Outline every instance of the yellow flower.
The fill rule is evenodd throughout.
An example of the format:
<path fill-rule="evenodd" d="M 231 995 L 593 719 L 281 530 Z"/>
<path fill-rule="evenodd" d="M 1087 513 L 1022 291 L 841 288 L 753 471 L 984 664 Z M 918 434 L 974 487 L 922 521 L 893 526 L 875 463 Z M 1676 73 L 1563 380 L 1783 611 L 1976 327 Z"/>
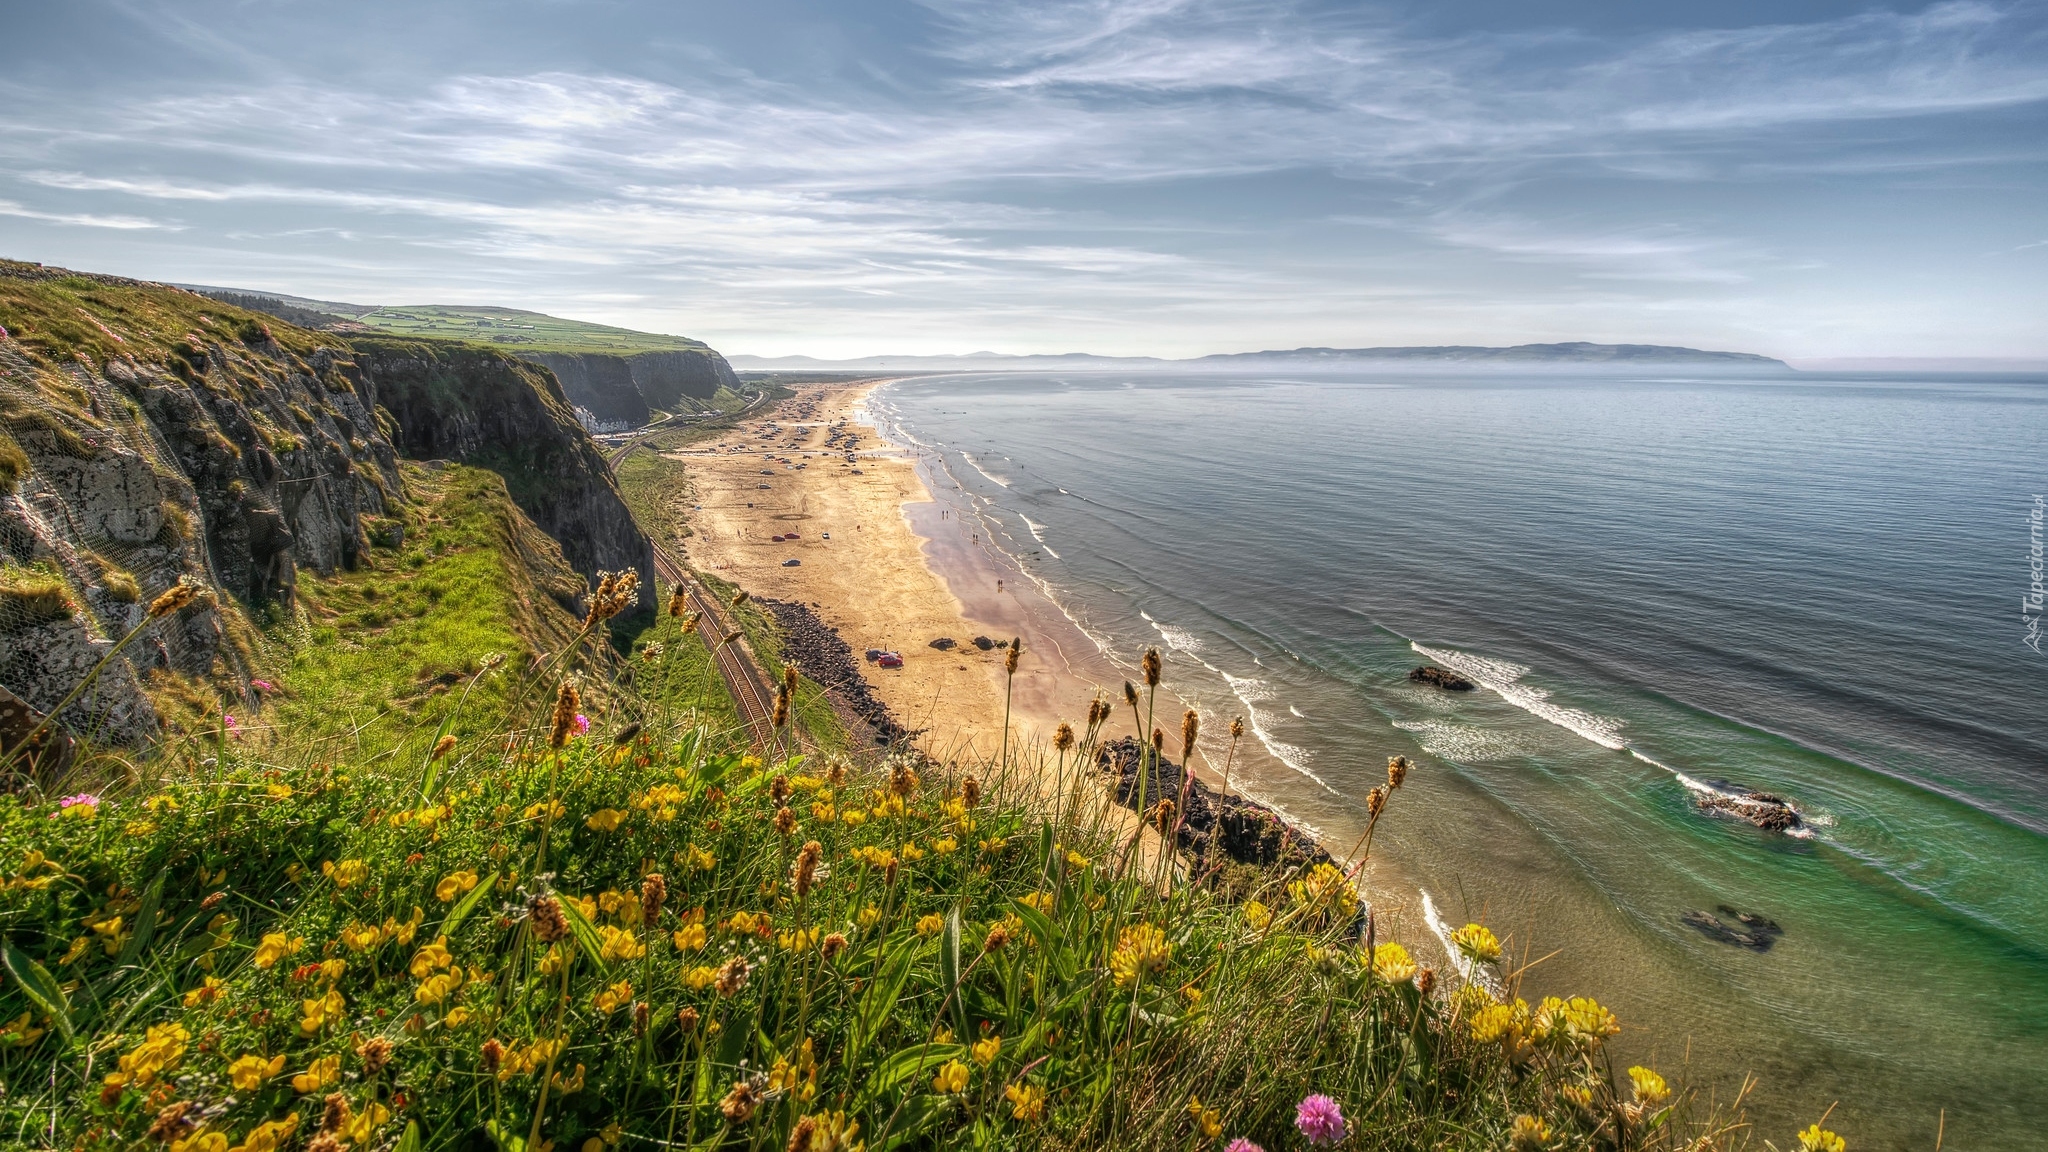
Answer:
<path fill-rule="evenodd" d="M 1191 1097 L 1186 1109 L 1204 1140 L 1213 1140 L 1221 1134 L 1222 1129 L 1220 1111 L 1213 1108 L 1205 1108 L 1198 1097 Z"/>
<path fill-rule="evenodd" d="M 1133 987 L 1146 975 L 1165 967 L 1171 956 L 1171 948 L 1161 930 L 1149 924 L 1137 924 L 1124 928 L 1109 965 L 1118 987 Z"/>
<path fill-rule="evenodd" d="M 925 850 L 914 843 L 907 842 L 900 847 L 900 853 L 904 861 L 914 862 L 923 858 L 926 854 Z"/>
<path fill-rule="evenodd" d="M 367 1147 L 374 1132 L 390 1119 L 391 1114 L 388 1108 L 372 1100 L 356 1110 L 343 1128 L 343 1134 L 349 1143 L 357 1147 Z"/>
<path fill-rule="evenodd" d="M 254 961 L 259 969 L 268 969 L 276 965 L 279 960 L 294 955 L 304 947 L 303 937 L 290 937 L 283 933 L 270 933 L 263 936 L 255 950 Z"/>
<path fill-rule="evenodd" d="M 1451 934 L 1451 942 L 1457 950 L 1473 961 L 1490 964 L 1501 956 L 1501 947 L 1495 935 L 1488 928 L 1476 923 L 1469 923 Z"/>
<path fill-rule="evenodd" d="M 129 1086 L 146 1087 L 155 1082 L 158 1076 L 177 1067 L 185 1052 L 191 1034 L 183 1025 L 175 1023 L 149 1026 L 143 1041 L 118 1060 L 118 1070 L 105 1078 L 105 1084 L 114 1087 Z"/>
<path fill-rule="evenodd" d="M 686 861 L 689 868 L 696 871 L 710 871 L 716 866 L 716 860 L 713 855 L 693 844 L 688 848 Z"/>
<path fill-rule="evenodd" d="M 603 807 L 587 818 L 586 825 L 590 829 L 606 832 L 616 831 L 629 815 L 626 811 Z"/>
<path fill-rule="evenodd" d="M 25 1047 L 32 1044 L 46 1032 L 45 1028 L 34 1026 L 31 1021 L 31 1013 L 25 1010 L 23 1013 L 0 1029 L 0 1042 L 17 1047 Z"/>
<path fill-rule="evenodd" d="M 1646 1106 L 1654 1107 L 1669 1098 L 1670 1092 L 1665 1080 L 1653 1070 L 1639 1066 L 1633 1066 L 1628 1069 L 1628 1074 L 1632 1082 L 1634 1095 L 1637 1102 Z"/>
<path fill-rule="evenodd" d="M 951 837 L 937 839 L 933 844 L 932 851 L 941 856 L 949 855 L 958 850 L 958 843 L 956 839 Z"/>
<path fill-rule="evenodd" d="M 1416 971 L 1416 966 L 1407 950 L 1399 943 L 1390 941 L 1376 946 L 1371 957 L 1371 966 L 1375 976 L 1390 983 L 1403 983 L 1412 979 Z"/>
<path fill-rule="evenodd" d="M 228 1073 L 235 1087 L 244 1091 L 253 1091 L 265 1081 L 282 1074 L 286 1058 L 281 1055 L 268 1060 L 256 1055 L 246 1055 L 228 1064 Z"/>
<path fill-rule="evenodd" d="M 801 953 L 815 946 L 821 934 L 821 929 L 813 928 L 778 934 L 778 946 L 785 951 Z"/>
<path fill-rule="evenodd" d="M 1089 858 L 1070 850 L 1066 855 L 1065 860 L 1070 867 L 1076 870 L 1084 870 L 1090 867 L 1092 862 Z M 988 851 L 999 851 L 1002 842 L 998 839 L 984 842 L 984 849 Z M 990 844 L 996 846 L 991 849 Z"/>
<path fill-rule="evenodd" d="M 1042 1119 L 1045 1111 L 1045 1091 L 1036 1085 L 1012 1084 L 1005 1089 L 1005 1096 L 1012 1105 L 1012 1114 L 1015 1119 L 1029 1123 L 1036 1123 Z"/>
<path fill-rule="evenodd" d="M 549 816 L 558 819 L 566 813 L 566 807 L 558 801 L 553 804 L 551 811 L 548 801 L 539 801 L 527 807 L 524 811 L 524 817 L 528 820 L 534 820 Z"/>
<path fill-rule="evenodd" d="M 228 1138 L 222 1133 L 209 1131 L 194 1134 L 173 1142 L 170 1146 L 171 1152 L 229 1152 Z"/>
<path fill-rule="evenodd" d="M 755 914 L 744 911 L 739 911 L 732 914 L 728 919 L 725 925 L 727 931 L 735 934 L 746 935 L 753 934 L 758 930 L 759 922 Z"/>
<path fill-rule="evenodd" d="M 673 943 L 678 951 L 688 952 L 702 949 L 706 944 L 708 936 L 706 927 L 700 923 L 693 923 L 676 930 L 672 934 Z"/>
<path fill-rule="evenodd" d="M 829 823 L 833 822 L 837 814 L 833 805 L 828 802 L 820 801 L 812 804 L 810 810 L 814 820 L 820 823 Z"/>
<path fill-rule="evenodd" d="M 464 981 L 462 968 L 457 967 L 448 972 L 432 976 L 422 981 L 415 992 L 416 1001 L 425 1005 L 437 1005 L 445 1002 L 458 991 Z"/>
<path fill-rule="evenodd" d="M 300 1023 L 301 1031 L 308 1035 L 315 1034 L 328 1024 L 341 1021 L 345 1017 L 346 1003 L 339 990 L 330 988 L 323 996 L 302 1001 L 303 1017 Z"/>
<path fill-rule="evenodd" d="M 378 946 L 386 939 L 378 927 L 351 922 L 340 931 L 340 940 L 351 952 L 361 952 Z"/>
<path fill-rule="evenodd" d="M 1000 1054 L 1002 1043 L 1000 1035 L 991 1035 L 977 1042 L 972 1046 L 971 1053 L 975 1063 L 986 1066 L 994 1062 Z"/>
<path fill-rule="evenodd" d="M 600 952 L 603 959 L 610 962 L 632 961 L 644 956 L 647 950 L 644 944 L 640 943 L 633 932 L 611 925 L 603 925 L 598 930 L 602 941 Z"/>
<path fill-rule="evenodd" d="M 1512 1005 L 1498 1004 L 1483 1007 L 1473 1014 L 1470 1021 L 1472 1038 L 1479 1043 L 1490 1043 L 1518 1036 L 1530 1020 L 1527 1002 L 1517 999 Z"/>
<path fill-rule="evenodd" d="M 841 823 L 850 828 L 857 828 L 866 822 L 868 818 L 866 813 L 858 809 L 847 809 L 840 818 Z"/>
<path fill-rule="evenodd" d="M 1264 932 L 1269 926 L 1272 919 L 1272 913 L 1264 904 L 1256 900 L 1252 900 L 1245 903 L 1242 910 L 1244 918 L 1254 930 Z"/>
<path fill-rule="evenodd" d="M 266 794 L 272 799 L 289 799 L 294 793 L 293 787 L 280 783 L 274 783 L 266 787 Z"/>
<path fill-rule="evenodd" d="M 1591 1047 L 1620 1031 L 1619 1021 L 1593 998 L 1575 997 L 1563 1002 L 1554 997 L 1545 997 L 1537 1012 L 1537 1030 L 1569 1041 L 1583 1047 Z"/>
<path fill-rule="evenodd" d="M 444 903 L 451 903 L 463 894 L 476 887 L 480 879 L 475 871 L 461 870 L 452 873 L 442 879 L 435 888 L 436 899 Z"/>
<path fill-rule="evenodd" d="M 366 880 L 369 874 L 368 865 L 361 859 L 348 859 L 339 862 L 325 861 L 322 865 L 322 873 L 333 881 L 337 887 L 345 889 Z"/>
<path fill-rule="evenodd" d="M 449 968 L 454 962 L 444 936 L 421 948 L 410 961 L 409 970 L 412 976 L 417 979 L 424 979 L 436 971 Z"/>
<path fill-rule="evenodd" d="M 880 910 L 871 905 L 863 907 L 857 918 L 860 928 L 871 928 L 881 920 Z"/>
<path fill-rule="evenodd" d="M 337 1054 L 314 1059 L 305 1071 L 295 1075 L 292 1080 L 293 1089 L 301 1095 L 320 1092 L 339 1081 L 341 1070 L 341 1058 Z"/>
<path fill-rule="evenodd" d="M 1512 1146 L 1518 1150 L 1536 1149 L 1544 1147 L 1550 1141 L 1552 1133 L 1546 1122 L 1534 1115 L 1522 1114 L 1515 1117 L 1511 1133 Z"/>
<path fill-rule="evenodd" d="M 1324 863 L 1317 866 L 1306 879 L 1290 883 L 1288 891 L 1293 902 L 1310 910 L 1311 914 L 1333 913 L 1337 919 L 1347 920 L 1356 913 L 1359 902 L 1358 893 L 1342 872 L 1332 864 Z"/>
<path fill-rule="evenodd" d="M 806 1037 L 792 1057 L 777 1057 L 770 1070 L 768 1085 L 769 1090 L 793 1094 L 798 1100 L 807 1101 L 816 1096 L 817 1065 L 812 1041 Z"/>
<path fill-rule="evenodd" d="M 442 1021 L 443 1026 L 449 1029 L 458 1029 L 467 1025 L 471 1020 L 473 1015 L 468 1008 L 456 1007 L 451 1009 L 443 1016 Z"/>
<path fill-rule="evenodd" d="M 715 982 L 718 976 L 718 970 L 711 967 L 699 966 L 691 969 L 684 978 L 687 985 L 692 991 L 700 991 Z"/>
<path fill-rule="evenodd" d="M 339 958 L 324 960 L 319 966 L 319 974 L 321 978 L 329 982 L 337 982 L 346 971 L 347 967 L 347 961 Z"/>
<path fill-rule="evenodd" d="M 629 982 L 621 981 L 599 992 L 594 999 L 594 1005 L 600 1012 L 609 1013 L 632 1002 L 634 994 L 634 990 Z"/>
<path fill-rule="evenodd" d="M 937 934 L 943 930 L 944 923 L 943 918 L 936 914 L 928 914 L 917 921 L 915 928 L 917 935 L 924 937 L 929 937 Z"/>
<path fill-rule="evenodd" d="M 955 1094 L 965 1090 L 969 1080 L 969 1067 L 965 1064 L 954 1059 L 943 1066 L 935 1077 L 933 1083 L 933 1091 L 942 1094 Z"/>
<path fill-rule="evenodd" d="M 274 1152 L 283 1146 L 295 1130 L 299 1122 L 299 1116 L 295 1113 L 283 1120 L 266 1122 L 251 1130 L 242 1143 L 230 1152 Z"/>
<path fill-rule="evenodd" d="M 183 997 L 183 1005 L 189 1009 L 211 1002 L 219 997 L 225 982 L 214 976 L 206 976 L 201 985 L 186 992 Z"/>
<path fill-rule="evenodd" d="M 1816 1123 L 1798 1134 L 1801 1144 L 1802 1152 L 1845 1152 L 1846 1146 L 1844 1139 L 1833 1132 L 1822 1128 Z"/>

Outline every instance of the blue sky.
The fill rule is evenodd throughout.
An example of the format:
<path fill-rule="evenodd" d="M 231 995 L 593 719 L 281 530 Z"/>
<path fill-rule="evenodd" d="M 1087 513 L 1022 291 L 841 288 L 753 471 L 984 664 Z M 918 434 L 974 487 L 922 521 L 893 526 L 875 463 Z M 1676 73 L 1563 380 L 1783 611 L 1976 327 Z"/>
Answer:
<path fill-rule="evenodd" d="M 496 303 L 700 337 L 731 353 L 1095 352 L 1176 356 L 1275 347 L 1581 339 L 1689 344 L 1786 356 L 2048 356 L 2048 0 L 1897 5 L 1449 0 L 1411 4 L 1238 3 L 1231 0 L 752 0 L 746 3 L 106 0 L 16 1 L 0 21 L 0 254 L 93 270 L 355 301 Z"/>

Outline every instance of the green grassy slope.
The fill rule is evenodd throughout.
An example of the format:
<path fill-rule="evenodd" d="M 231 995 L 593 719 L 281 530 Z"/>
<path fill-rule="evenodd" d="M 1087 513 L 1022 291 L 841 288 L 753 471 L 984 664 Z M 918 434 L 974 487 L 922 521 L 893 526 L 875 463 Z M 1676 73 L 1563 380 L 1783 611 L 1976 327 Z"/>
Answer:
<path fill-rule="evenodd" d="M 355 317 L 358 322 L 398 335 L 456 338 L 485 343 L 513 352 L 596 352 L 622 354 L 707 348 L 704 343 L 683 337 L 637 331 L 508 308 L 437 305 L 389 306 Z"/>

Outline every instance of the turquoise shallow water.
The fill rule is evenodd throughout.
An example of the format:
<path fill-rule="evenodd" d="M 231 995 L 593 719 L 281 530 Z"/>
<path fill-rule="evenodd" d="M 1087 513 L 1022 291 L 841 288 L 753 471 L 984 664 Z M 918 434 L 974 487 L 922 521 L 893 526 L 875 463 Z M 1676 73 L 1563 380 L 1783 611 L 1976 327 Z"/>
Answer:
<path fill-rule="evenodd" d="M 1003 375 L 920 379 L 886 387 L 871 405 L 897 436 L 931 454 L 1002 546 L 1114 655 L 1163 644 L 1174 681 L 1208 713 L 1210 733 L 1244 714 L 1270 752 L 1248 787 L 1343 847 L 1362 825 L 1362 798 L 1395 752 L 1424 764 L 1380 834 L 1371 893 L 1413 939 L 1480 917 L 1537 958 L 1527 991 L 1596 994 L 1623 1018 L 1622 1055 L 1689 1074 L 1724 1097 L 1753 1072 L 1759 1133 L 1777 1140 L 1839 1099 L 1832 1123 L 1859 1147 L 1930 1147 L 1945 1112 L 1947 1148 L 2048 1146 L 2039 1124 L 2048 1114 L 2048 661 L 2023 646 L 2029 509 L 2048 481 L 2048 378 L 1701 378 L 1676 370 L 1654 375 Z M 1789 838 L 1702 813 L 1697 795 L 1740 785 L 1787 795 L 1813 823 L 1810 838 Z M 1679 918 L 1724 904 L 1776 919 L 1785 934 L 1764 954 L 1713 941 Z M 1460 696 L 1411 685 L 1405 673 L 1422 661 L 1458 666 L 1484 687 Z"/>

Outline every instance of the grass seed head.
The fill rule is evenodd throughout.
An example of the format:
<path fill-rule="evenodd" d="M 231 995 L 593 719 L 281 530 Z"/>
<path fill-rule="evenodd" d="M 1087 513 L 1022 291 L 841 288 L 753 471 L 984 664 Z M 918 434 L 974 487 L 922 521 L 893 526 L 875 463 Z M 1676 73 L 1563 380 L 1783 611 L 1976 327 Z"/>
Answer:
<path fill-rule="evenodd" d="M 1138 694 L 1136 688 L 1129 680 L 1124 681 L 1124 695 L 1127 705 L 1135 709 L 1138 703 Z"/>
<path fill-rule="evenodd" d="M 201 586 L 187 579 L 181 579 L 179 583 L 153 599 L 148 608 L 148 618 L 156 619 L 177 611 L 191 604 L 197 599 L 202 590 Z"/>
<path fill-rule="evenodd" d="M 1022 649 L 1021 638 L 1014 638 L 1011 643 L 1006 658 L 1005 666 L 1007 675 L 1013 676 L 1017 670 Z"/>
<path fill-rule="evenodd" d="M 668 606 L 668 614 L 673 618 L 681 618 L 687 609 L 688 600 L 686 592 L 679 586 L 672 591 Z"/>
<path fill-rule="evenodd" d="M 1147 688 L 1156 688 L 1161 682 L 1163 669 L 1162 658 L 1157 648 L 1148 648 L 1140 662 Z"/>
<path fill-rule="evenodd" d="M 1397 789 L 1402 786 L 1410 768 L 1410 763 L 1402 756 L 1389 757 L 1387 768 L 1388 788 Z"/>
<path fill-rule="evenodd" d="M 572 682 L 565 681 L 559 686 L 553 714 L 549 745 L 557 749 L 564 747 L 575 728 L 575 721 L 581 701 L 580 695 Z"/>
<path fill-rule="evenodd" d="M 1063 721 L 1057 725 L 1053 741 L 1055 749 L 1062 752 L 1069 750 L 1075 742 L 1075 736 L 1071 725 Z"/>
<path fill-rule="evenodd" d="M 430 761 L 437 761 L 453 750 L 458 742 L 456 737 L 452 735 L 443 735 L 436 742 L 430 754 Z"/>
<path fill-rule="evenodd" d="M 971 774 L 963 778 L 961 785 L 961 793 L 962 799 L 966 806 L 970 808 L 978 806 L 981 796 L 981 789 L 978 779 Z"/>
<path fill-rule="evenodd" d="M 1183 713 L 1181 735 L 1184 760 L 1193 756 L 1199 732 L 1200 717 L 1194 709 L 1188 709 Z"/>
<path fill-rule="evenodd" d="M 653 925 L 658 919 L 666 900 L 666 883 L 663 874 L 656 872 L 643 876 L 640 893 L 643 923 Z"/>
<path fill-rule="evenodd" d="M 568 924 L 558 898 L 549 894 L 540 894 L 533 897 L 528 903 L 528 918 L 537 939 L 544 943 L 552 943 L 563 939 L 568 933 Z"/>
<path fill-rule="evenodd" d="M 1233 719 L 1229 729 L 1230 734 L 1233 740 L 1239 739 L 1244 735 L 1245 727 L 1242 717 Z"/>

